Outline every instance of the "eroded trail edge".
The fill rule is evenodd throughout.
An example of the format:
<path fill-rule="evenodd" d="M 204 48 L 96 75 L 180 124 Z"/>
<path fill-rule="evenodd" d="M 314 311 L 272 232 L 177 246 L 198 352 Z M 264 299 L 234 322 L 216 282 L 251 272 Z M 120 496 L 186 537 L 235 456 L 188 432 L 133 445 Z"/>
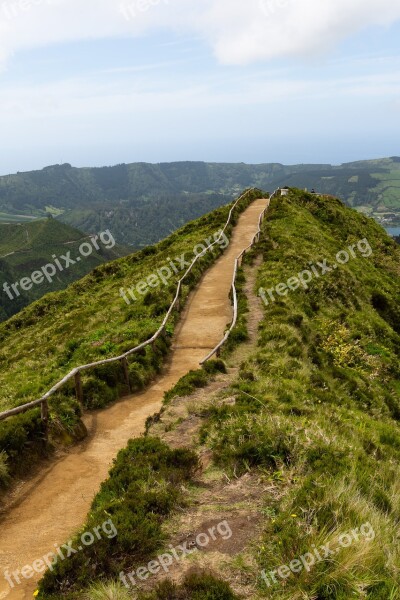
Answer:
<path fill-rule="evenodd" d="M 113 459 L 119 450 L 125 446 L 129 439 L 143 434 L 146 418 L 160 410 L 164 393 L 191 369 L 196 369 L 207 350 L 212 350 L 220 340 L 232 318 L 232 309 L 229 296 L 236 257 L 248 246 L 258 229 L 258 219 L 269 200 L 255 200 L 240 217 L 229 245 L 225 252 L 207 272 L 196 289 L 190 296 L 175 333 L 170 360 L 161 377 L 143 393 L 126 397 L 109 408 L 85 416 L 85 422 L 90 434 L 88 440 L 75 448 L 66 456 L 52 463 L 46 471 L 18 488 L 16 494 L 14 506 L 0 524 L 0 600 L 20 600 L 31 599 L 40 575 L 28 580 L 23 579 L 21 584 L 11 589 L 3 575 L 5 569 L 12 571 L 19 570 L 26 565 L 30 565 L 53 550 L 55 546 L 63 544 L 82 524 L 100 484 L 106 477 Z"/>

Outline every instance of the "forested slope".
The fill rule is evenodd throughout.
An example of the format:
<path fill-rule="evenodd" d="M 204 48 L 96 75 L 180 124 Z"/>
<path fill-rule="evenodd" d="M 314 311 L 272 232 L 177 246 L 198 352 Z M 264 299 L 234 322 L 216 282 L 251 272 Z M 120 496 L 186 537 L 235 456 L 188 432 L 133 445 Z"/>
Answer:
<path fill-rule="evenodd" d="M 43 216 L 49 213 L 84 232 L 93 233 L 109 228 L 119 243 L 139 248 L 156 242 L 187 222 L 223 205 L 244 188 L 253 187 L 272 190 L 286 185 L 312 189 L 339 197 L 348 204 L 377 218 L 385 219 L 385 223 L 400 224 L 400 157 L 354 162 L 336 166 L 325 164 L 284 165 L 279 163 L 247 164 L 188 162 L 152 164 L 142 163 L 122 164 L 111 167 L 93 168 L 75 168 L 68 164 L 54 165 L 41 170 L 0 177 L 0 220 L 15 220 L 16 215 Z"/>
<path fill-rule="evenodd" d="M 63 289 L 72 282 L 81 278 L 97 266 L 106 262 L 128 254 L 129 249 L 115 243 L 111 234 L 105 234 L 104 230 L 98 230 L 98 234 L 103 234 L 104 244 L 99 238 L 97 246 L 92 244 L 90 236 L 52 218 L 47 218 L 27 223 L 11 224 L 0 224 L 0 321 L 7 319 L 31 303 L 48 293 Z M 25 286 L 21 287 L 21 281 L 32 276 L 34 272 L 39 273 L 35 283 L 25 282 Z M 81 256 L 79 250 L 82 243 L 86 253 L 91 252 L 86 256 Z M 47 267 L 48 277 L 41 270 L 50 264 L 54 265 L 55 269 Z M 72 257 L 70 262 L 62 259 L 63 255 Z M 17 288 L 12 288 L 13 283 Z"/>

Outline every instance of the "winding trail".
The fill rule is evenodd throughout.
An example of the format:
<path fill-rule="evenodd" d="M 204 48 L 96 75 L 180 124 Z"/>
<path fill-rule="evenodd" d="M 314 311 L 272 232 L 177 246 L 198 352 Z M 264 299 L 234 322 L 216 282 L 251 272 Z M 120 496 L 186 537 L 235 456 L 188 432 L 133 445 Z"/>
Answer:
<path fill-rule="evenodd" d="M 232 308 L 229 298 L 235 259 L 251 241 L 258 228 L 258 219 L 269 200 L 261 199 L 253 202 L 240 217 L 229 246 L 213 266 L 208 270 L 195 290 L 191 293 L 176 330 L 169 363 L 165 367 L 163 374 L 143 393 L 128 396 L 106 409 L 87 414 L 84 419 L 89 432 L 88 438 L 64 456 L 51 462 L 40 474 L 19 486 L 15 492 L 11 507 L 0 523 L 0 600 L 31 600 L 40 575 L 22 582 L 11 589 L 3 575 L 5 568 L 13 572 L 41 558 L 53 550 L 55 545 L 63 545 L 83 523 L 100 484 L 106 477 L 113 459 L 119 450 L 125 446 L 130 438 L 143 434 L 146 418 L 160 410 L 164 392 L 171 388 L 189 370 L 199 368 L 199 362 L 219 342 L 232 318 Z"/>

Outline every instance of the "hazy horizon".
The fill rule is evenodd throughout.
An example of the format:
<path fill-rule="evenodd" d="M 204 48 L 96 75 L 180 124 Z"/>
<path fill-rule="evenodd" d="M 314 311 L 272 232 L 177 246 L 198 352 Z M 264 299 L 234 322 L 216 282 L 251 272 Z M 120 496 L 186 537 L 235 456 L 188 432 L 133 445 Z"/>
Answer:
<path fill-rule="evenodd" d="M 285 166 L 294 166 L 304 164 L 328 164 L 332 166 L 340 166 L 347 163 L 380 160 L 391 158 L 390 156 L 380 156 L 372 157 L 371 157 L 338 162 L 332 162 L 326 161 L 318 162 L 314 161 L 307 163 L 300 161 L 285 163 L 281 161 L 265 161 L 259 162 L 237 161 L 229 161 L 223 160 L 219 161 L 201 160 L 176 160 L 166 161 L 162 160 L 158 161 L 129 161 L 131 160 L 110 164 L 76 164 L 66 161 L 44 165 L 37 168 L 29 169 L 19 169 L 18 171 L 10 172 L 0 172 L 0 177 L 26 172 L 43 170 L 48 167 L 56 166 L 60 166 L 64 164 L 70 164 L 72 168 L 94 168 L 113 167 L 119 164 L 127 164 L 142 163 L 154 165 L 171 163 L 202 162 L 212 164 L 242 164 L 249 165 L 278 164 L 282 164 Z M 392 157 L 398 155 L 391 155 Z"/>

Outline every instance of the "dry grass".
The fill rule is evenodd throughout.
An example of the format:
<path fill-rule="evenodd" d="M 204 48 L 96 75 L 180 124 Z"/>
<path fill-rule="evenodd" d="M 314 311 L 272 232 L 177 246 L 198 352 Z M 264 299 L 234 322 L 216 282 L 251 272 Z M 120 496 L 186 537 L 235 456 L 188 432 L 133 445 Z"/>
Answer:
<path fill-rule="evenodd" d="M 132 600 L 132 596 L 125 586 L 121 582 L 115 581 L 111 581 L 109 582 L 99 582 L 91 586 L 87 592 L 82 595 L 81 600 Z"/>

